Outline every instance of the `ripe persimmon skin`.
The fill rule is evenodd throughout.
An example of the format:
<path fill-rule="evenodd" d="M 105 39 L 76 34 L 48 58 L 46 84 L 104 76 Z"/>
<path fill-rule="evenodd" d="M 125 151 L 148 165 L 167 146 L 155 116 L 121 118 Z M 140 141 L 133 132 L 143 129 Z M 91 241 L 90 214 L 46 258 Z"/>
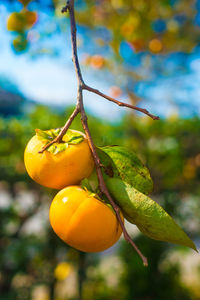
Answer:
<path fill-rule="evenodd" d="M 84 252 L 97 252 L 106 250 L 117 242 L 121 235 L 122 231 L 121 227 L 113 210 L 105 204 L 93 196 L 89 195 L 89 193 L 78 186 L 69 186 L 58 193 L 53 200 L 50 209 L 49 216 L 51 225 L 56 234 L 66 243 L 72 247 Z"/>
<path fill-rule="evenodd" d="M 78 144 L 74 145 L 69 145 L 68 148 L 63 151 L 56 154 L 56 155 L 51 153 L 47 151 L 40 153 L 39 152 L 44 146 L 44 142 L 42 141 L 35 134 L 28 143 L 24 155 L 24 160 L 26 169 L 30 177 L 35 181 L 43 186 L 55 189 L 61 189 L 69 185 L 79 184 L 82 179 L 88 177 L 91 173 L 94 167 L 94 163 L 90 149 L 86 138 Z"/>

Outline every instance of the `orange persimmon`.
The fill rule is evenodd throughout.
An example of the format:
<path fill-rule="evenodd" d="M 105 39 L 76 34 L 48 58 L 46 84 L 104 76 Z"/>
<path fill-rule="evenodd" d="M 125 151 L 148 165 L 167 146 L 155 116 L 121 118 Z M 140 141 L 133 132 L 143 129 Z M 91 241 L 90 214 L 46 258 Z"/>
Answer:
<path fill-rule="evenodd" d="M 38 183 L 49 188 L 61 189 L 69 185 L 79 184 L 82 179 L 90 175 L 94 167 L 94 163 L 87 139 L 83 133 L 75 130 L 68 130 L 64 136 L 61 143 L 56 143 L 54 144 L 42 153 L 38 153 L 46 144 L 58 135 L 60 128 L 55 130 L 51 130 L 45 131 L 37 130 L 36 135 L 31 138 L 26 147 L 24 155 L 24 160 L 26 169 L 30 177 Z"/>
<path fill-rule="evenodd" d="M 13 31 L 20 32 L 24 31 L 25 27 L 26 27 L 25 22 L 24 16 L 20 13 L 16 12 L 14 12 L 10 14 L 7 20 L 7 28 L 9 31 Z"/>
<path fill-rule="evenodd" d="M 68 187 L 58 192 L 58 193 L 53 200 L 50 209 L 49 216 L 51 225 L 56 234 L 65 242 L 69 245 L 83 252 L 97 252 L 106 250 L 117 242 L 121 235 L 122 231 L 121 227 L 115 213 L 111 207 L 96 198 L 95 195 L 83 189 L 79 186 L 68 186 Z M 123 216 L 121 214 L 122 219 L 123 221 Z"/>
<path fill-rule="evenodd" d="M 105 59 L 100 55 L 95 55 L 90 58 L 90 63 L 92 67 L 96 69 L 100 69 L 104 66 L 105 62 Z"/>
<path fill-rule="evenodd" d="M 38 20 L 38 16 L 37 12 L 31 11 L 26 10 L 25 12 L 24 10 L 24 15 L 26 22 L 26 24 L 27 28 L 31 28 L 37 21 Z"/>

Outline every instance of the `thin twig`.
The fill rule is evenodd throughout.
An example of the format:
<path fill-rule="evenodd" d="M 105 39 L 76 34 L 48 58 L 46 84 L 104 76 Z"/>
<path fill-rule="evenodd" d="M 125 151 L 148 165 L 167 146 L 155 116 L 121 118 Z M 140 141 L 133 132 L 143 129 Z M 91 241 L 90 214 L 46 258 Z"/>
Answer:
<path fill-rule="evenodd" d="M 69 0 L 68 0 L 66 6 L 63 7 L 61 11 L 63 13 L 67 12 L 69 8 Z"/>
<path fill-rule="evenodd" d="M 84 85 L 83 88 L 88 91 L 96 94 L 108 100 L 109 101 L 113 102 L 118 105 L 122 107 L 126 107 L 131 109 L 139 111 L 147 115 L 153 119 L 154 120 L 159 120 L 161 119 L 157 116 L 151 114 L 148 110 L 132 105 L 128 104 L 124 102 L 119 101 L 101 92 L 97 89 L 95 89 L 87 85 Z"/>
<path fill-rule="evenodd" d="M 96 94 L 108 100 L 109 101 L 114 103 L 122 107 L 126 107 L 143 113 L 147 115 L 153 119 L 154 120 L 160 120 L 159 116 L 156 116 L 152 114 L 147 110 L 124 102 L 119 101 L 103 93 L 97 89 L 95 89 L 85 84 L 82 75 L 78 58 L 77 51 L 76 32 L 76 25 L 75 16 L 73 13 L 73 17 L 71 14 L 70 16 L 71 34 L 72 45 L 74 45 L 73 50 L 72 48 L 73 54 L 73 61 L 76 66 L 76 70 L 77 76 L 79 83 L 82 87 L 82 89 Z M 74 11 L 74 0 L 72 1 L 68 0 L 66 6 L 64 7 L 63 8 L 61 12 L 64 13 L 73 8 Z"/>
<path fill-rule="evenodd" d="M 72 122 L 78 114 L 80 111 L 79 105 L 77 105 L 75 109 L 71 115 L 62 129 L 56 138 L 43 147 L 39 152 L 40 153 L 42 153 L 49 148 L 52 144 L 56 143 L 60 143 L 61 142 L 63 137 L 67 131 L 70 126 Z"/>
<path fill-rule="evenodd" d="M 83 100 L 83 91 L 86 86 L 84 83 L 79 63 L 77 51 L 76 28 L 76 23 L 74 9 L 74 0 L 69 0 L 67 3 L 67 9 L 70 15 L 70 21 L 72 48 L 72 56 L 77 77 L 78 84 L 77 103 L 78 108 L 79 107 L 80 111 L 82 124 L 88 140 L 89 144 L 94 160 L 95 164 L 101 192 L 107 197 L 112 206 L 115 211 L 118 220 L 122 228 L 125 239 L 133 246 L 141 258 L 145 266 L 148 266 L 147 258 L 143 256 L 143 255 L 132 240 L 127 232 L 123 222 L 120 215 L 120 210 L 110 195 L 105 183 L 103 177 L 101 169 L 101 163 L 95 148 L 88 125 L 87 118 L 84 107 Z"/>
<path fill-rule="evenodd" d="M 98 179 L 101 192 L 106 196 L 113 208 L 116 214 L 118 220 L 123 231 L 124 237 L 126 241 L 132 245 L 141 258 L 143 262 L 144 266 L 148 266 L 148 262 L 147 259 L 141 252 L 131 238 L 128 233 L 121 218 L 120 214 L 120 210 L 118 206 L 111 197 L 109 192 L 104 181 L 101 169 L 101 163 L 96 151 L 96 149 L 91 136 L 88 125 L 87 121 L 87 117 L 85 113 L 85 111 L 81 111 L 81 115 L 83 127 L 87 136 L 90 148 L 92 152 L 95 163 Z"/>

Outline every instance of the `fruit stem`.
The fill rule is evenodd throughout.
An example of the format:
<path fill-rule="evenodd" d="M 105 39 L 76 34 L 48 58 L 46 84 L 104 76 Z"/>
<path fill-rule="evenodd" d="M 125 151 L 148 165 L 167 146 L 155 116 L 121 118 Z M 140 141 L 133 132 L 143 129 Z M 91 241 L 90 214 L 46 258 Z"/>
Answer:
<path fill-rule="evenodd" d="M 41 149 L 38 153 L 42 153 L 49 148 L 52 144 L 57 143 L 61 143 L 62 141 L 62 139 L 65 134 L 69 128 L 72 122 L 78 114 L 80 111 L 79 105 L 77 105 L 75 109 L 67 121 L 64 126 L 61 130 L 57 137 L 50 142 Z"/>

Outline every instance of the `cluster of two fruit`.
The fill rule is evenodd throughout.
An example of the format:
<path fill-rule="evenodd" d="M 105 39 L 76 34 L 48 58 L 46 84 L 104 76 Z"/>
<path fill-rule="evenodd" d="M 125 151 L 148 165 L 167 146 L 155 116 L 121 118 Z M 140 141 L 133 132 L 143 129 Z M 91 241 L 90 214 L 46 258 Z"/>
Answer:
<path fill-rule="evenodd" d="M 41 185 L 51 188 L 57 189 L 61 189 L 51 203 L 49 215 L 51 225 L 56 234 L 65 242 L 69 245 L 79 250 L 86 252 L 95 252 L 102 251 L 112 246 L 120 237 L 122 230 L 114 212 L 110 207 L 95 197 L 95 195 L 77 185 L 83 178 L 87 178 L 91 173 L 94 167 L 94 163 L 88 143 L 85 137 L 82 133 L 78 132 L 82 139 L 79 143 L 75 144 L 67 145 L 66 149 L 60 151 L 45 151 L 42 153 L 39 152 L 47 142 L 44 136 L 41 140 L 37 134 L 30 140 L 25 150 L 24 160 L 27 171 L 31 178 Z M 77 136 L 77 132 L 70 130 L 74 132 Z M 61 145 L 55 145 L 56 148 Z"/>
<path fill-rule="evenodd" d="M 20 52 L 25 51 L 27 48 L 29 44 L 29 39 L 27 33 L 27 31 L 31 29 L 34 26 L 38 19 L 38 15 L 37 12 L 28 10 L 27 6 L 31 0 L 17 0 L 22 3 L 23 7 L 21 11 L 19 12 L 12 12 L 9 16 L 7 20 L 7 27 L 8 31 L 11 31 L 18 35 L 16 37 L 13 41 L 13 46 L 15 50 L 15 51 Z"/>

